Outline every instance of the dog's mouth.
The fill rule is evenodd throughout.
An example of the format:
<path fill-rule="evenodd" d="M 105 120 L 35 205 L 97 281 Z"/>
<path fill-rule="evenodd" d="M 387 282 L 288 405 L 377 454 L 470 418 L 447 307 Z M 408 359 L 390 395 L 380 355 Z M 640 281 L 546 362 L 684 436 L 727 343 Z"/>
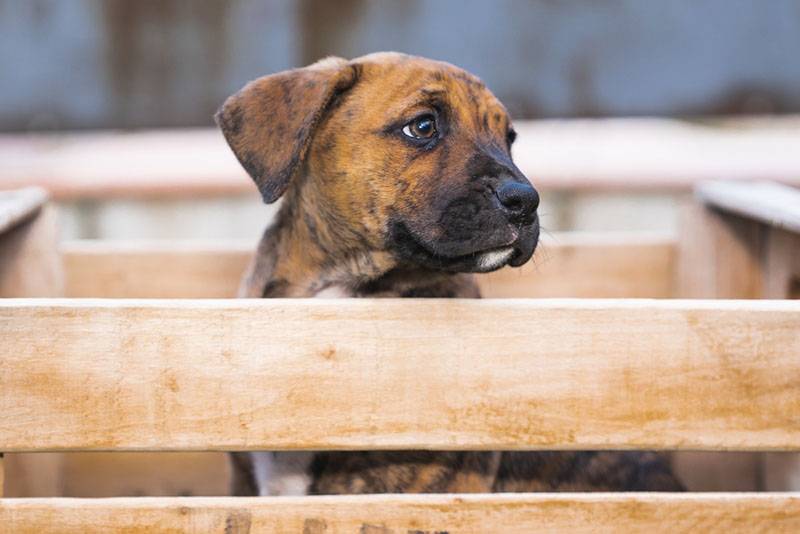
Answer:
<path fill-rule="evenodd" d="M 508 265 L 515 267 L 521 266 L 531 258 L 538 242 L 539 227 L 538 220 L 525 227 L 520 228 L 515 239 L 511 242 L 499 245 L 495 244 L 484 247 L 476 247 L 467 251 L 455 251 L 450 247 L 446 250 L 442 250 L 419 237 L 403 222 L 397 222 L 391 226 L 391 236 L 396 248 L 395 252 L 403 259 L 428 268 L 453 272 L 467 272 L 484 273 L 493 271 Z"/>

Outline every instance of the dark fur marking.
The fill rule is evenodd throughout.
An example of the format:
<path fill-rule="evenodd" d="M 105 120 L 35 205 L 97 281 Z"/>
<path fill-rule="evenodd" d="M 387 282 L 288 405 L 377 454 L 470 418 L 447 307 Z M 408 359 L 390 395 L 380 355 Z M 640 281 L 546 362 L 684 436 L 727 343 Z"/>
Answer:
<path fill-rule="evenodd" d="M 243 122 L 243 111 L 240 105 L 234 105 L 225 111 L 219 110 L 215 116 L 217 122 L 221 128 L 225 131 L 226 135 L 237 136 L 241 133 Z"/>
<path fill-rule="evenodd" d="M 285 295 L 287 289 L 289 285 L 287 281 L 283 280 L 272 280 L 266 284 L 262 292 L 262 298 L 279 298 Z"/>
<path fill-rule="evenodd" d="M 251 177 L 252 176 L 256 181 L 263 179 L 266 172 L 265 168 L 258 155 L 248 151 L 240 161 L 242 165 Z"/>

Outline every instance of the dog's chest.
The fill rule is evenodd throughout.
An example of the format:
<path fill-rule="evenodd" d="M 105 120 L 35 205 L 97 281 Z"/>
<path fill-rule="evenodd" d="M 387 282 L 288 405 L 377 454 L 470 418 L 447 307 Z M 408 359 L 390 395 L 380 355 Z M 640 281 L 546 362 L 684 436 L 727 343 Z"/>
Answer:
<path fill-rule="evenodd" d="M 311 484 L 310 465 L 313 459 L 314 452 L 255 452 L 251 453 L 253 472 L 260 496 L 281 495 L 306 495 Z"/>

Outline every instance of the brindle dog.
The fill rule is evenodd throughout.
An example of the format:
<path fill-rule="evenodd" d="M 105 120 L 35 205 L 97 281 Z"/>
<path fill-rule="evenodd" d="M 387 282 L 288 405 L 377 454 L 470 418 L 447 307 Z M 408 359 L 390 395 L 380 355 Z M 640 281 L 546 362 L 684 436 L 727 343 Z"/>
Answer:
<path fill-rule="evenodd" d="M 274 223 L 266 230 L 240 292 L 244 297 L 480 297 L 471 273 L 522 265 L 531 258 L 538 240 L 538 194 L 512 160 L 510 151 L 515 135 L 506 109 L 478 78 L 449 64 L 395 53 L 378 53 L 349 61 L 331 57 L 308 67 L 267 76 L 250 83 L 224 103 L 216 118 L 231 148 L 268 203 L 285 198 Z M 234 495 L 399 492 L 472 492 L 560 490 L 680 490 L 662 457 L 651 453 L 575 452 L 381 452 L 233 454 Z"/>

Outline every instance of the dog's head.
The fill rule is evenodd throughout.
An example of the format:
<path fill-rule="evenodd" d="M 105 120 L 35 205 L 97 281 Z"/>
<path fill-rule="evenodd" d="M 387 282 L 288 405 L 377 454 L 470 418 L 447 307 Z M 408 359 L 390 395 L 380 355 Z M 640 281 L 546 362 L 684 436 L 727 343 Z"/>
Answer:
<path fill-rule="evenodd" d="M 266 202 L 275 201 L 290 187 L 296 202 L 343 243 L 390 252 L 398 262 L 457 272 L 487 272 L 508 264 L 518 267 L 531 257 L 538 239 L 538 194 L 511 159 L 510 148 L 515 136 L 507 110 L 477 77 L 449 64 L 395 53 L 379 53 L 348 61 L 332 57 L 310 66 L 259 78 L 228 99 L 217 115 L 217 121 L 236 156 L 255 181 Z"/>

